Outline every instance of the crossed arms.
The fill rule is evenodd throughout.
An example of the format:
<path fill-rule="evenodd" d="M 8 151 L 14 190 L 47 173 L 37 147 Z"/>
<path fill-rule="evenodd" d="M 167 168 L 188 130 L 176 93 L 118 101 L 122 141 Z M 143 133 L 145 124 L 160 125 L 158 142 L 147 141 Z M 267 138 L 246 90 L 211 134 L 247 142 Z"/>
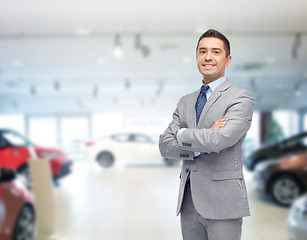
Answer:
<path fill-rule="evenodd" d="M 179 102 L 175 111 L 173 114 L 173 120 L 165 131 L 160 137 L 159 144 L 161 155 L 166 158 L 174 158 L 188 160 L 194 160 L 194 152 L 209 153 L 214 152 L 218 153 L 222 150 L 233 146 L 246 134 L 251 124 L 254 104 L 254 100 L 248 91 L 244 91 L 239 95 L 228 105 L 224 118 L 228 125 L 223 125 L 223 119 L 217 120 L 210 129 L 202 128 L 188 128 L 183 131 L 178 139 L 176 139 L 176 133 L 181 128 L 180 123 L 180 118 L 179 114 L 180 102 Z"/>

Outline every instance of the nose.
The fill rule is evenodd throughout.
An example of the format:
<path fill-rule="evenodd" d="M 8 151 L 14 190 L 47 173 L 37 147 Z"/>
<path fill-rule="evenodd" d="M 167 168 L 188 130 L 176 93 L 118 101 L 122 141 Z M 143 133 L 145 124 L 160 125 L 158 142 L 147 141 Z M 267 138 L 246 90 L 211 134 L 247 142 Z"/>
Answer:
<path fill-rule="evenodd" d="M 208 51 L 205 56 L 205 60 L 207 61 L 211 61 L 212 59 L 212 53 L 209 51 Z"/>

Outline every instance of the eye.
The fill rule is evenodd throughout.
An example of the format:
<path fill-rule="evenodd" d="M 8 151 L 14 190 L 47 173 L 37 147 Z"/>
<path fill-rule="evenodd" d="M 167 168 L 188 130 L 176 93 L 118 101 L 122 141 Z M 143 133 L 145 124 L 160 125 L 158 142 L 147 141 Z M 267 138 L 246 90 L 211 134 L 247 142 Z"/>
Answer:
<path fill-rule="evenodd" d="M 216 55 L 220 53 L 219 51 L 214 51 L 214 55 L 215 53 Z"/>

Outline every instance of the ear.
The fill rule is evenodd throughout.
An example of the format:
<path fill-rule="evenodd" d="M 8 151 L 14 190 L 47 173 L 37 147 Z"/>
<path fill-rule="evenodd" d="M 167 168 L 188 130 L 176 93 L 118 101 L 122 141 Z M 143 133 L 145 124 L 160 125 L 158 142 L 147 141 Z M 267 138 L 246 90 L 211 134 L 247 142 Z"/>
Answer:
<path fill-rule="evenodd" d="M 230 63 L 232 58 L 230 54 L 226 59 L 226 67 L 228 67 Z"/>

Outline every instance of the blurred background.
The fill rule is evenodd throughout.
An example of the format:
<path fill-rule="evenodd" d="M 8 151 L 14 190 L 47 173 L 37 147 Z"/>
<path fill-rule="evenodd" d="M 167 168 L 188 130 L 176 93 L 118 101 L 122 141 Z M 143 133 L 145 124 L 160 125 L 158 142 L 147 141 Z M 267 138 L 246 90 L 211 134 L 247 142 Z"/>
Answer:
<path fill-rule="evenodd" d="M 249 90 L 255 96 L 255 108 L 252 125 L 244 144 L 244 155 L 245 173 L 251 205 L 252 216 L 244 221 L 243 240 L 284 239 L 307 239 L 307 229 L 297 225 L 296 221 L 307 221 L 307 199 L 300 200 L 297 209 L 299 216 L 290 216 L 290 205 L 307 190 L 307 14 L 307 2 L 302 0 L 284 1 L 245 1 L 241 0 L 229 1 L 180 0 L 176 1 L 104 0 L 48 0 L 44 1 L 0 0 L 0 165 L 4 177 L 8 168 L 15 170 L 18 176 L 22 175 L 31 195 L 31 178 L 27 161 L 30 156 L 29 146 L 33 146 L 37 156 L 49 159 L 53 179 L 56 220 L 56 239 L 181 239 L 179 220 L 175 215 L 179 182 L 180 162 L 173 159 L 162 159 L 159 154 L 157 141 L 172 119 L 172 114 L 180 97 L 200 88 L 202 77 L 196 67 L 195 50 L 199 36 L 209 28 L 218 29 L 230 39 L 232 61 L 225 74 L 235 85 Z M 8 231 L 1 230 L 0 235 L 12 237 L 35 228 L 16 228 L 20 211 L 29 217 L 27 225 L 32 226 L 35 218 L 35 200 L 30 197 L 22 199 L 18 207 L 8 207 L 6 197 L 1 192 L 12 188 L 13 172 L 2 184 L 6 184 L 0 192 L 0 224 L 6 224 Z M 8 223 L 7 214 L 9 208 L 14 208 L 16 217 Z"/>

